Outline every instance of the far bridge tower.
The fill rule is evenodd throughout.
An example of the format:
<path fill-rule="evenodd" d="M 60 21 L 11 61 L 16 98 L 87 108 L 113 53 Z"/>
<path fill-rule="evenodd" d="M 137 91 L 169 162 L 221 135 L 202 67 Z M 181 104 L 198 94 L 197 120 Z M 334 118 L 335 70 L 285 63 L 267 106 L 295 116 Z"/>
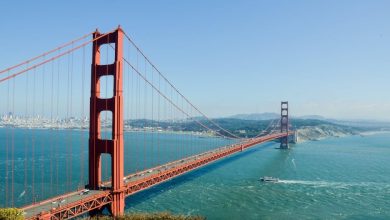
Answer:
<path fill-rule="evenodd" d="M 288 101 L 282 101 L 281 104 L 281 117 L 280 121 L 281 133 L 287 133 L 287 136 L 281 138 L 280 149 L 288 149 L 289 147 L 289 137 L 288 139 L 289 126 L 288 107 Z"/>

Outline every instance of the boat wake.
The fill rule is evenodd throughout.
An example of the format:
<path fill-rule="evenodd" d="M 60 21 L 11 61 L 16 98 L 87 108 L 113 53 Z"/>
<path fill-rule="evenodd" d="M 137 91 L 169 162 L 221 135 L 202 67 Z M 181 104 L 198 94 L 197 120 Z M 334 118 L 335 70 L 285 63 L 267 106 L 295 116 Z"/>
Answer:
<path fill-rule="evenodd" d="M 315 181 L 295 180 L 288 180 L 278 179 L 280 180 L 276 183 L 283 184 L 293 184 L 306 185 L 316 187 L 323 187 L 340 188 L 359 187 L 379 186 L 384 187 L 390 187 L 390 185 L 388 184 L 379 183 L 373 182 L 339 182 L 319 181 Z"/>

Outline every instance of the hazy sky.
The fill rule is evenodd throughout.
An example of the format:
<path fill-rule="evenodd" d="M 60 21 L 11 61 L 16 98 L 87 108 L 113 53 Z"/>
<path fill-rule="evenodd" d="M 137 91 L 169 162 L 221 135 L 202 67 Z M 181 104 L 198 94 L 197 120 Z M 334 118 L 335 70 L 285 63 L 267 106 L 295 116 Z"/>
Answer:
<path fill-rule="evenodd" d="M 280 100 L 288 100 L 290 104 L 290 112 L 294 115 L 312 115 L 317 114 L 333 118 L 390 120 L 390 1 L 325 0 L 321 1 L 219 1 L 191 1 L 0 1 L 0 25 L 1 29 L 0 70 L 5 68 L 98 28 L 103 32 L 111 30 L 120 24 L 134 39 L 165 75 L 195 104 L 207 114 L 214 117 L 243 113 L 268 112 L 279 112 Z"/>

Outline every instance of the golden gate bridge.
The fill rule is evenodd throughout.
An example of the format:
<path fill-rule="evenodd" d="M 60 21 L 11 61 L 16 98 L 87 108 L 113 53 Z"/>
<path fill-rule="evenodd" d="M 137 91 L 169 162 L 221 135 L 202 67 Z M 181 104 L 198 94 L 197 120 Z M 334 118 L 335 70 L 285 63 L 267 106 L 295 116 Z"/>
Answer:
<path fill-rule="evenodd" d="M 295 133 L 289 129 L 288 102 L 281 102 L 281 116 L 279 120 L 274 120 L 256 135 L 250 138 L 243 138 L 236 133 L 225 128 L 202 112 L 169 81 L 125 32 L 119 27 L 111 32 L 101 33 L 97 30 L 23 62 L 0 71 L 0 91 L 3 96 L 0 111 L 6 112 L 1 121 L 0 128 L 3 168 L 5 177 L 2 183 L 5 207 L 13 207 L 18 205 L 23 211 L 26 219 L 68 219 L 85 214 L 96 215 L 106 208 L 114 217 L 124 214 L 126 197 L 206 165 L 262 143 L 280 139 L 280 148 L 287 149 L 290 135 Z M 212 139 L 211 145 L 198 140 L 205 136 Z M 172 140 L 166 140 L 166 133 L 174 134 Z M 42 127 L 49 133 L 42 135 Z M 132 134 L 126 139 L 127 132 Z"/>

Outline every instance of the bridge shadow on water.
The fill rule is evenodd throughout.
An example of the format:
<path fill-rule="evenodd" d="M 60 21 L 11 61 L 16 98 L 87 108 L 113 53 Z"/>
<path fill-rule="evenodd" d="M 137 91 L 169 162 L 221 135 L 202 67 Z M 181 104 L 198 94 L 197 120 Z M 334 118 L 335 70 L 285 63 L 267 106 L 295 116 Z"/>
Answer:
<path fill-rule="evenodd" d="M 126 206 L 126 209 L 130 208 L 134 206 L 150 199 L 158 195 L 176 187 L 186 183 L 217 169 L 222 167 L 229 163 L 236 161 L 249 155 L 255 152 L 263 151 L 276 143 L 274 142 L 268 142 L 270 143 L 265 143 L 255 147 L 246 150 L 242 152 L 217 161 L 205 166 L 192 171 L 188 173 L 184 174 L 166 182 L 162 183 L 140 192 L 130 196 L 126 198 L 125 202 Z"/>

